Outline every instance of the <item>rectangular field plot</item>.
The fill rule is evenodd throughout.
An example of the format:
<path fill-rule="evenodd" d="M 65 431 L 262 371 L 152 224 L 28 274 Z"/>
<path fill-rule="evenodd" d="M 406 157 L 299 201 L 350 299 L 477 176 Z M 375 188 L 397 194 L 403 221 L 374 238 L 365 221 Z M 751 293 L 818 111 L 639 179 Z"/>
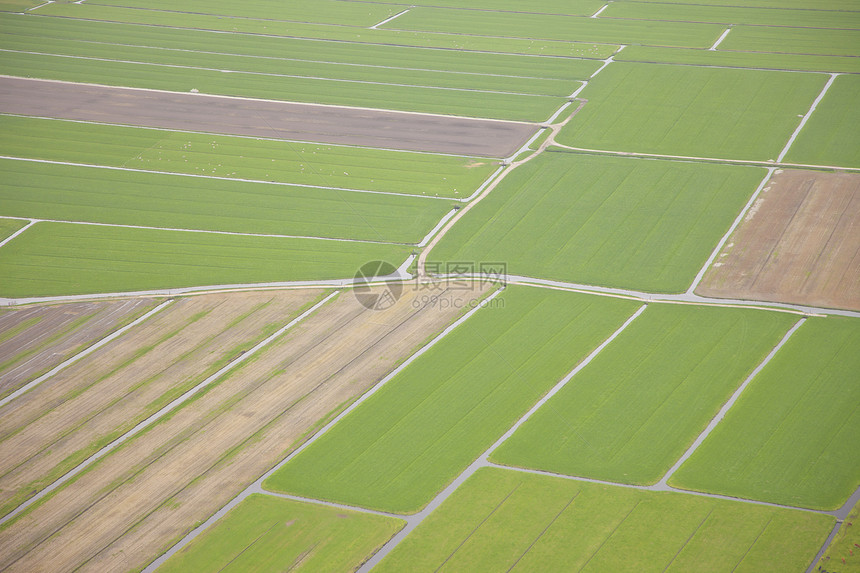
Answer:
<path fill-rule="evenodd" d="M 214 33 L 206 30 L 179 29 L 60 18 L 23 18 L 10 15 L 0 15 L 0 21 L 4 27 L 3 48 L 12 49 L 24 42 L 49 43 L 60 39 L 88 49 L 120 50 L 137 47 L 149 54 L 169 53 L 176 55 L 191 53 L 196 57 L 211 56 L 278 62 L 284 69 L 291 70 L 293 65 L 314 64 L 336 64 L 361 70 L 371 79 L 378 73 L 387 70 L 443 72 L 451 76 L 463 75 L 477 81 L 495 81 L 524 79 L 545 80 L 584 80 L 603 64 L 600 60 L 527 56 L 513 54 L 403 46 L 403 45 L 332 41 L 296 38 Z M 616 47 L 610 46 L 589 57 L 602 59 L 610 55 Z M 69 7 L 75 9 L 86 9 L 83 4 Z M 370 34 L 373 30 L 363 30 L 362 34 Z"/>
<path fill-rule="evenodd" d="M 642 573 L 706 571 L 715 573 L 777 571 L 804 571 L 833 526 L 833 517 L 797 511 L 666 492 L 648 492 L 490 468 L 480 469 L 373 570 L 381 572 L 418 571 L 540 571 L 621 572 Z"/>
<path fill-rule="evenodd" d="M 287 78 L 327 79 L 333 82 L 355 82 L 360 88 L 363 81 L 380 86 L 408 86 L 467 91 L 492 94 L 520 94 L 564 97 L 578 87 L 578 82 L 571 79 L 544 78 L 533 75 L 517 76 L 508 71 L 502 74 L 451 72 L 445 70 L 407 68 L 403 64 L 395 66 L 353 64 L 327 61 L 314 60 L 301 59 L 294 54 L 278 57 L 254 57 L 246 55 L 225 53 L 223 46 L 213 53 L 197 49 L 189 50 L 140 47 L 117 43 L 111 44 L 95 43 L 89 40 L 50 39 L 27 36 L 5 36 L 0 39 L 0 47 L 13 52 L 35 52 L 77 59 L 93 58 L 105 62 L 143 63 L 189 70 L 193 74 L 197 70 L 212 70 L 240 74 Z M 574 61 L 568 74 L 585 80 L 588 70 L 595 71 L 601 63 L 591 60 Z"/>
<path fill-rule="evenodd" d="M 451 56 L 457 57 L 465 53 L 486 52 L 495 56 L 502 55 L 556 56 L 579 58 L 606 58 L 618 49 L 618 45 L 587 42 L 540 40 L 525 38 L 504 38 L 388 30 L 359 27 L 255 19 L 227 18 L 215 15 L 191 14 L 95 5 L 53 3 L 39 9 L 39 15 L 58 16 L 70 22 L 72 26 L 85 26 L 91 21 L 110 26 L 118 25 L 135 36 L 147 28 L 161 28 L 160 33 L 169 30 L 178 35 L 202 33 L 219 41 L 234 37 L 239 43 L 254 42 L 261 39 L 267 43 L 299 39 L 342 43 L 342 47 L 348 49 L 354 46 L 371 45 L 376 47 L 415 48 L 431 48 L 454 51 Z"/>
<path fill-rule="evenodd" d="M 401 528 L 404 522 L 390 517 L 349 511 L 255 494 L 243 501 L 215 525 L 158 568 L 161 572 L 214 571 L 235 572 L 326 571 L 353 571 L 373 552 Z"/>
<path fill-rule="evenodd" d="M 0 155 L 7 156 L 219 177 L 425 196 L 458 198 L 470 195 L 497 167 L 494 160 L 354 147 L 181 132 L 0 115 Z"/>
<path fill-rule="evenodd" d="M 736 26 L 720 45 L 718 49 L 753 52 L 812 54 L 842 56 L 860 56 L 860 29 L 839 29 L 794 28 L 751 26 Z M 849 14 L 848 19 L 856 18 L 856 14 Z"/>
<path fill-rule="evenodd" d="M 763 191 L 697 287 L 696 292 L 704 296 L 734 299 L 759 300 L 800 304 L 811 306 L 860 310 L 860 185 L 860 173 L 831 173 L 792 169 L 779 171 Z"/>
<path fill-rule="evenodd" d="M 346 3 L 333 0 L 292 0 L 287 4 L 272 4 L 263 0 L 246 1 L 239 4 L 221 0 L 183 0 L 179 10 L 177 3 L 169 0 L 100 0 L 96 5 L 103 6 L 112 6 L 161 11 L 178 14 L 206 14 L 243 19 L 278 20 L 359 26 L 370 26 L 399 12 L 398 8 L 376 3 Z"/>
<path fill-rule="evenodd" d="M 0 569 L 30 571 L 49 561 L 53 570 L 73 570 L 83 567 L 98 571 L 138 570 L 229 501 L 394 368 L 428 338 L 454 320 L 471 301 L 480 301 L 487 289 L 442 290 L 436 307 L 425 303 L 418 289 L 405 289 L 396 303 L 382 310 L 369 309 L 351 292 L 339 293 L 253 356 L 90 466 L 56 491 L 0 527 Z M 123 342 L 79 362 L 54 384 L 49 381 L 19 399 L 29 400 L 21 408 L 7 408 L 0 422 L 7 429 L 26 411 L 60 410 L 65 414 L 64 423 L 71 424 L 77 417 L 80 428 L 69 435 L 79 438 L 94 426 L 105 428 L 107 420 L 123 426 L 141 404 L 139 395 L 183 381 L 182 373 L 199 381 L 205 376 L 200 367 L 220 359 L 225 365 L 250 347 L 240 342 L 269 335 L 326 294 L 317 289 L 214 294 L 179 299 L 123 338 Z M 35 459 L 62 459 L 68 442 L 63 437 L 56 445 L 44 449 Z M 55 432 L 49 414 L 40 418 L 42 426 Z M 40 465 L 27 462 L 22 468 L 38 469 Z M 174 332 L 187 321 L 193 322 L 179 333 Z M 1 463 L 14 465 L 14 460 L 4 456 Z M 244 311 L 256 311 L 241 320 Z M 366 294 L 381 294 L 383 287 Z"/>
<path fill-rule="evenodd" d="M 860 321 L 849 317 L 810 318 L 752 382 L 735 405 L 707 439 L 672 477 L 669 484 L 686 489 L 711 492 L 789 505 L 831 510 L 840 507 L 860 483 L 860 470 L 856 448 L 860 440 L 860 387 L 857 383 L 860 366 Z"/>
<path fill-rule="evenodd" d="M 397 266 L 408 256 L 408 248 L 397 245 L 268 237 L 234 236 L 189 232 L 93 226 L 58 223 L 39 223 L 0 249 L 0 265 L 4 275 L 0 283 L 0 296 L 23 297 L 165 289 L 183 287 L 352 277 L 360 266 L 369 261 L 386 260 Z"/>
<path fill-rule="evenodd" d="M 511 274 L 651 291 L 684 291 L 766 172 L 761 168 L 697 164 L 550 152 L 517 169 L 445 236 L 431 255 L 436 261 L 505 260 Z"/>
<path fill-rule="evenodd" d="M 138 298 L 118 301 L 76 303 L 42 307 L 27 307 L 0 311 L 0 398 L 8 395 L 120 327 L 130 322 L 155 306 L 155 300 Z"/>
<path fill-rule="evenodd" d="M 507 465 L 545 470 L 557 473 L 634 484 L 655 484 L 682 455 L 735 390 L 796 321 L 797 317 L 772 312 L 657 304 L 651 306 L 492 455 L 491 460 Z"/>
<path fill-rule="evenodd" d="M 719 24 L 644 22 L 530 13 L 468 11 L 440 8 L 421 7 L 413 9 L 389 23 L 382 26 L 383 29 L 392 29 L 495 37 L 530 38 L 559 41 L 595 42 L 619 44 L 637 43 L 652 45 L 707 48 L 723 33 Z"/>
<path fill-rule="evenodd" d="M 637 309 L 635 302 L 522 287 L 509 287 L 488 307 L 480 310 L 309 447 L 265 482 L 268 489 L 397 512 L 416 512 L 507 430 L 527 409 Z"/>
<path fill-rule="evenodd" d="M 4 174 L 0 188 L 0 215 L 27 218 L 229 232 L 355 239 L 379 242 L 418 243 L 452 207 L 444 201 L 430 201 L 422 198 L 234 181 L 215 180 L 167 174 L 135 172 L 5 159 L 0 159 L 0 173 Z"/>
<path fill-rule="evenodd" d="M 558 142 L 580 148 L 750 160 L 775 160 L 826 81 L 826 75 L 810 74 L 618 62 L 609 65 L 580 95 L 589 101 L 559 134 Z"/>
<path fill-rule="evenodd" d="M 856 127 L 860 122 L 860 108 L 857 103 L 860 92 L 860 76 L 843 75 L 836 78 L 833 84 L 815 110 L 786 155 L 785 160 L 789 162 L 846 167 L 860 167 L 860 145 L 857 145 L 857 132 Z"/>

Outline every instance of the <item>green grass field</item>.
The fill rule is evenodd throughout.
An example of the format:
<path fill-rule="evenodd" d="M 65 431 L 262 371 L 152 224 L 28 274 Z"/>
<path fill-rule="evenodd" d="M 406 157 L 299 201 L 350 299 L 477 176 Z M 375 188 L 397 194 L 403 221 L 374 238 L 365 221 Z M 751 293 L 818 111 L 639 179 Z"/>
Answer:
<path fill-rule="evenodd" d="M 651 572 L 722 572 L 803 571 L 831 529 L 834 518 L 815 514 L 666 492 L 647 492 L 490 468 L 480 469 L 373 570 L 381 572 L 418 571 L 510 571 Z"/>
<path fill-rule="evenodd" d="M 556 473 L 643 485 L 656 483 L 682 455 L 735 390 L 775 345 L 796 320 L 796 316 L 760 311 L 659 304 L 651 306 L 590 364 L 574 378 L 491 456 L 491 460 L 506 465 L 546 470 Z"/>
<path fill-rule="evenodd" d="M 0 268 L 4 269 L 0 283 L 0 296 L 13 297 L 43 296 L 161 289 L 208 285 L 320 279 L 349 278 L 367 261 L 386 260 L 397 266 L 409 255 L 409 248 L 393 245 L 300 239 L 237 236 L 171 231 L 163 231 L 54 223 L 39 223 L 0 249 Z"/>
<path fill-rule="evenodd" d="M 857 383 L 860 366 L 860 321 L 847 317 L 811 318 L 800 328 L 752 383 L 717 428 L 670 480 L 670 485 L 686 489 L 705 491 L 796 506 L 824 509 L 838 509 L 860 484 L 856 447 L 860 440 L 860 387 Z"/>
<path fill-rule="evenodd" d="M 698 164 L 565 153 L 548 153 L 517 169 L 453 228 L 430 254 L 434 260 L 444 261 L 473 260 L 505 260 L 510 274 L 645 290 L 677 292 L 686 290 L 716 244 L 766 173 L 761 168 Z"/>
<path fill-rule="evenodd" d="M 828 56 L 797 54 L 780 54 L 735 52 L 731 51 L 652 47 L 648 46 L 630 46 L 616 56 L 615 61 L 634 61 L 650 63 L 663 63 L 689 65 L 718 66 L 780 70 L 838 72 L 860 74 L 860 58 L 849 56 Z"/>
<path fill-rule="evenodd" d="M 581 148 L 751 160 L 775 160 L 777 156 L 825 83 L 824 75 L 618 62 L 607 67 L 580 95 L 590 101 L 562 131 L 557 139 L 559 143 Z"/>
<path fill-rule="evenodd" d="M 280 61 L 285 66 L 310 62 L 361 66 L 370 77 L 379 69 L 391 68 L 446 72 L 450 74 L 472 74 L 480 77 L 505 76 L 565 80 L 585 79 L 602 64 L 599 60 L 527 56 L 498 53 L 443 49 L 282 37 L 264 37 L 242 34 L 225 34 L 196 30 L 55 18 L 23 18 L 13 15 L 0 15 L 0 23 L 4 28 L 3 41 L 11 45 L 23 41 L 71 40 L 80 45 L 103 45 L 119 49 L 126 46 L 181 52 L 269 59 Z M 598 55 L 604 58 L 612 53 L 611 49 Z M 84 3 L 69 8 L 85 8 Z"/>
<path fill-rule="evenodd" d="M 525 38 L 504 38 L 404 31 L 398 31 L 326 24 L 233 18 L 204 14 L 190 14 L 94 5 L 53 3 L 37 10 L 38 15 L 53 16 L 70 19 L 90 20 L 163 27 L 178 30 L 203 30 L 234 33 L 243 36 L 264 35 L 268 37 L 299 38 L 389 46 L 423 47 L 509 54 L 543 55 L 569 57 L 606 58 L 617 49 L 619 45 L 590 42 L 541 40 Z"/>
<path fill-rule="evenodd" d="M 448 33 L 495 37 L 533 38 L 547 40 L 589 42 L 620 44 L 638 44 L 705 48 L 711 45 L 723 31 L 717 24 L 645 22 L 589 18 L 573 16 L 472 11 L 438 8 L 423 7 L 414 9 L 382 27 L 390 29 Z"/>
<path fill-rule="evenodd" d="M 115 6 L 180 13 L 207 14 L 244 19 L 284 20 L 289 21 L 347 25 L 366 27 L 370 26 L 397 13 L 400 9 L 382 4 L 370 3 L 345 3 L 334 0 L 292 0 L 287 4 L 274 4 L 261 0 L 252 0 L 239 4 L 223 0 L 183 0 L 181 4 L 167 0 L 98 0 L 97 6 Z"/>
<path fill-rule="evenodd" d="M 620 1 L 611 3 L 600 15 L 601 18 L 618 18 L 644 20 L 708 23 L 716 23 L 729 26 L 743 24 L 767 26 L 828 28 L 833 29 L 860 28 L 860 12 L 849 12 L 829 10 L 816 10 L 807 4 L 807 8 L 802 10 L 771 7 L 762 8 L 753 6 L 718 6 L 695 3 L 686 5 L 676 2 L 669 3 L 635 2 Z M 822 30 L 821 34 L 827 34 L 827 30 Z"/>
<path fill-rule="evenodd" d="M 598 345 L 638 307 L 635 302 L 522 287 L 509 287 L 499 298 L 505 306 L 484 308 L 417 360 L 331 430 L 265 482 L 267 489 L 397 512 L 414 512 L 422 507 L 487 448 L 590 351 Z"/>
<path fill-rule="evenodd" d="M 206 571 L 236 572 L 325 571 L 351 571 L 357 568 L 366 557 L 400 529 L 404 522 L 384 516 L 360 513 L 255 494 L 245 499 L 216 524 L 167 561 L 158 569 L 165 572 Z"/>
<path fill-rule="evenodd" d="M 857 144 L 857 132 L 856 127 L 860 122 L 860 108 L 856 105 L 860 94 L 860 76 L 838 76 L 802 130 L 785 157 L 785 161 L 810 164 L 818 164 L 848 167 L 860 167 L 860 148 Z"/>
<path fill-rule="evenodd" d="M 28 223 L 24 221 L 12 219 L 0 219 L 0 242 L 22 228 Z"/>
<path fill-rule="evenodd" d="M 4 65 L 9 65 L 14 53 L 37 53 L 65 56 L 76 62 L 85 57 L 101 62 L 116 62 L 158 65 L 167 71 L 184 70 L 193 77 L 200 70 L 218 71 L 226 70 L 232 73 L 245 75 L 245 81 L 259 76 L 280 82 L 288 97 L 293 86 L 300 91 L 307 80 L 328 80 L 329 90 L 342 90 L 343 84 L 356 86 L 357 95 L 384 86 L 399 90 L 403 86 L 428 88 L 437 94 L 438 88 L 454 95 L 459 91 L 485 93 L 491 98 L 501 94 L 521 94 L 543 96 L 565 97 L 580 85 L 574 80 L 527 76 L 521 77 L 510 74 L 451 73 L 447 71 L 409 68 L 402 65 L 390 67 L 299 59 L 288 53 L 282 57 L 251 57 L 243 54 L 233 55 L 220 50 L 216 53 L 184 50 L 97 43 L 87 40 L 61 39 L 11 35 L 3 37 L 0 48 L 10 51 L 4 58 Z M 579 66 L 581 79 L 585 79 L 587 70 L 598 68 L 592 60 L 578 60 L 585 64 Z M 376 87 L 367 89 L 366 81 Z M 200 76 L 203 82 L 210 74 Z M 448 93 L 440 92 L 444 98 Z"/>
<path fill-rule="evenodd" d="M 857 56 L 860 43 L 860 30 L 835 30 L 831 29 L 737 26 L 720 45 L 720 49 L 755 52 L 811 54 L 847 56 Z M 856 19 L 856 14 L 846 14 L 850 26 Z"/>
<path fill-rule="evenodd" d="M 365 148 L 193 133 L 0 115 L 0 155 L 179 173 L 329 187 L 455 198 L 468 196 L 497 168 L 496 161 L 484 158 L 472 158 Z"/>
<path fill-rule="evenodd" d="M 860 573 L 860 551 L 856 551 L 860 545 L 860 528 L 853 526 L 860 516 L 860 502 L 857 503 L 843 522 L 836 536 L 818 564 L 825 571 L 829 568 L 835 568 L 841 573 Z"/>
<path fill-rule="evenodd" d="M 0 159 L 3 180 L 0 184 L 0 214 L 8 216 L 187 229 L 359 239 L 380 242 L 418 243 L 451 207 L 447 202 L 400 196 L 207 179 L 155 173 L 129 172 L 95 168 Z"/>

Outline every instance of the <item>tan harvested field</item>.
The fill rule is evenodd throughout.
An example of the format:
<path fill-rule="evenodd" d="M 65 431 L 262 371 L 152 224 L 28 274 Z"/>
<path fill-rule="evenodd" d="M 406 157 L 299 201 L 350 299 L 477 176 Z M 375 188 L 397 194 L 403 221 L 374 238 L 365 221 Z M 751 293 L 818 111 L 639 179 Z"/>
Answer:
<path fill-rule="evenodd" d="M 539 129 L 536 124 L 401 112 L 180 93 L 8 77 L 0 77 L 0 112 L 5 113 L 116 124 L 293 140 L 490 157 L 508 157 Z"/>
<path fill-rule="evenodd" d="M 185 390 L 264 337 L 273 325 L 280 326 L 312 299 L 313 293 L 288 291 L 280 294 L 261 293 L 224 296 L 207 295 L 178 300 L 153 317 L 0 409 L 0 514 L 4 514 L 123 432 L 129 429 Z"/>
<path fill-rule="evenodd" d="M 705 296 L 793 303 L 820 307 L 860 310 L 860 174 L 829 173 L 801 170 L 779 170 L 764 190 L 705 276 L 695 293 Z"/>
<path fill-rule="evenodd" d="M 152 308 L 156 302 L 152 299 L 129 299 L 118 301 L 76 303 L 48 306 L 36 306 L 4 311 L 0 315 L 0 397 L 6 396 L 38 376 L 56 366 L 66 359 Z"/>
<path fill-rule="evenodd" d="M 384 311 L 369 311 L 359 304 L 351 292 L 343 292 L 196 400 L 115 451 L 45 501 L 6 525 L 0 536 L 0 569 L 12 571 L 124 570 L 141 568 L 269 469 L 324 422 L 386 375 L 394 366 L 465 310 L 464 304 L 450 304 L 456 299 L 464 302 L 484 294 L 465 290 L 437 291 L 448 307 L 422 305 L 426 291 L 407 288 L 398 303 Z"/>

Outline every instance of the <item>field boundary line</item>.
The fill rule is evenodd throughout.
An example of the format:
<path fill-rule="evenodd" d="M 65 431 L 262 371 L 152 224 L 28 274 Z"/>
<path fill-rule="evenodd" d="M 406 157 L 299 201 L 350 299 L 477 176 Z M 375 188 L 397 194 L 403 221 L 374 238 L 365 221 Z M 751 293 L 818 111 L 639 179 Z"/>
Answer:
<path fill-rule="evenodd" d="M 480 468 L 490 466 L 489 456 L 521 426 L 526 420 L 567 383 L 570 379 L 590 362 L 643 312 L 648 305 L 643 305 L 634 313 L 617 329 L 594 350 L 584 358 L 565 376 L 521 417 L 499 438 L 462 472 L 456 477 L 420 511 L 412 515 L 406 526 L 386 543 L 367 561 L 358 569 L 358 573 L 365 573 L 371 570 L 377 564 L 418 526 L 468 479 Z"/>
<path fill-rule="evenodd" d="M 860 312 L 856 311 L 806 306 L 786 303 L 752 300 L 710 298 L 688 293 L 673 294 L 659 293 L 652 293 L 621 288 L 579 284 L 549 279 L 544 279 L 514 275 L 507 275 L 506 279 L 509 284 L 519 284 L 543 288 L 551 288 L 583 293 L 632 299 L 648 303 L 671 304 L 686 304 L 762 310 L 814 317 L 833 315 L 860 318 Z"/>
<path fill-rule="evenodd" d="M 414 244 L 377 241 L 362 239 L 354 239 L 308 236 L 295 235 L 250 233 L 227 231 L 181 228 L 174 228 L 112 223 L 66 220 L 33 218 L 29 219 L 35 223 L 41 222 L 87 226 L 110 227 L 175 232 L 180 232 L 237 236 L 270 238 L 315 240 L 372 244 L 408 246 L 414 246 Z M 0 219 L 20 219 L 19 217 L 7 216 L 0 215 Z"/>
<path fill-rule="evenodd" d="M 670 491 L 687 491 L 668 485 L 668 481 L 677 471 L 692 455 L 724 418 L 750 383 L 767 365 L 800 327 L 806 322 L 807 318 L 803 317 L 797 321 L 746 378 L 723 405 L 718 412 L 709 422 L 706 427 L 667 472 L 661 478 L 654 487 Z"/>
<path fill-rule="evenodd" d="M 836 512 L 784 505 L 770 502 L 691 490 L 673 489 L 656 489 L 656 485 L 637 485 L 592 478 L 557 473 L 543 470 L 504 465 L 492 462 L 487 462 L 487 466 L 511 471 L 564 479 L 572 481 L 584 482 L 659 493 L 673 493 L 681 495 L 690 495 L 769 507 L 800 511 L 811 513 L 835 516 Z"/>
<path fill-rule="evenodd" d="M 368 28 L 374 30 L 378 29 L 378 27 L 383 25 L 403 15 L 410 11 L 410 9 L 406 9 L 382 21 Z"/>
<path fill-rule="evenodd" d="M 535 122 L 528 121 L 454 115 L 415 111 L 332 104 L 326 104 L 284 100 L 279 100 L 239 96 L 202 93 L 182 92 L 162 89 L 121 86 L 88 82 L 79 82 L 42 78 L 35 78 L 18 76 L 6 74 L 0 74 L 0 78 L 8 78 L 20 80 L 28 80 L 38 82 L 48 82 L 72 85 L 91 86 L 117 90 L 129 90 L 208 98 L 219 98 L 233 100 L 295 105 L 301 106 L 358 110 L 359 111 L 374 111 L 378 112 L 433 117 L 440 117 L 471 121 L 504 123 L 513 124 L 536 125 Z M 537 96 L 555 98 L 558 96 Z"/>
<path fill-rule="evenodd" d="M 732 28 L 728 27 L 720 36 L 708 50 L 709 51 L 717 51 L 717 47 L 723 42 L 728 35 Z"/>
<path fill-rule="evenodd" d="M 694 162 L 709 162 L 722 164 L 755 166 L 767 168 L 771 167 L 778 168 L 799 168 L 825 170 L 837 170 L 855 172 L 860 171 L 860 167 L 850 167 L 794 163 L 765 160 L 753 160 L 718 158 L 709 157 L 660 154 L 643 152 L 634 152 L 610 150 L 604 150 L 576 147 L 554 142 L 555 147 L 575 152 L 602 155 L 622 156 L 626 157 L 664 159 L 664 160 Z"/>
<path fill-rule="evenodd" d="M 143 569 L 143 573 L 150 573 L 211 526 L 252 492 L 282 497 L 290 495 L 265 490 L 262 486 L 263 482 L 320 438 L 345 417 L 373 395 L 408 366 L 491 301 L 503 292 L 504 288 L 498 288 L 474 307 L 448 326 L 440 333 L 410 356 L 315 433 L 311 437 L 276 464 L 200 525 L 195 528 Z M 403 519 L 409 524 L 417 519 L 417 514 L 411 516 L 385 513 L 354 506 L 341 506 L 356 511 L 386 515 Z M 334 502 L 290 496 L 287 498 L 338 507 Z"/>
<path fill-rule="evenodd" d="M 29 221 L 25 226 L 11 234 L 0 242 L 0 247 L 2 247 L 23 233 L 34 225 L 40 221 L 33 219 L 23 219 Z M 13 219 L 20 220 L 19 218 L 15 218 Z M 7 218 L 1 216 L 0 218 Z"/>
<path fill-rule="evenodd" d="M 590 18 L 596 19 L 599 15 L 609 7 L 609 4 L 607 3 L 590 16 Z"/>
<path fill-rule="evenodd" d="M 777 162 L 781 162 L 789 150 L 795 140 L 829 89 L 840 74 L 838 73 L 831 73 L 830 77 L 818 95 L 812 103 L 810 108 L 802 118 L 799 124 L 780 153 L 777 158 Z"/>
<path fill-rule="evenodd" d="M 832 315 L 860 318 L 860 312 L 848 310 L 807 306 L 767 301 L 710 298 L 688 293 L 675 294 L 653 293 L 621 288 L 590 285 L 515 275 L 505 275 L 506 284 L 513 284 L 635 300 L 646 303 L 667 304 L 682 304 L 760 310 L 815 317 L 820 317 Z M 355 278 L 305 280 L 258 283 L 210 285 L 108 293 L 98 293 L 19 298 L 0 298 L 0 306 L 19 306 L 42 303 L 98 300 L 153 296 L 189 296 L 225 292 L 254 291 L 313 288 L 350 288 L 356 284 Z M 372 285 L 395 281 L 410 280 L 415 277 L 405 277 L 398 272 L 388 276 L 373 279 Z M 414 254 L 406 258 L 410 264 Z"/>
<path fill-rule="evenodd" d="M 15 391 L 0 400 L 0 408 L 4 407 L 8 403 L 44 382 L 69 366 L 80 360 L 123 334 L 130 329 L 143 322 L 172 303 L 172 300 L 166 300 L 128 324 L 123 326 L 95 342 L 83 350 L 67 359 L 44 374 L 31 381 Z"/>
<path fill-rule="evenodd" d="M 473 159 L 477 158 L 490 160 L 499 158 L 483 156 L 476 156 L 437 152 L 365 146 L 349 144 L 301 140 L 283 139 L 268 137 L 236 134 L 200 131 L 136 125 L 131 124 L 111 123 L 87 120 L 28 115 L 0 112 L 0 117 L 5 116 L 22 118 L 105 126 L 180 133 L 217 136 L 218 137 L 235 138 L 275 142 L 287 144 L 299 144 L 325 146 L 406 153 Z M 292 104 L 301 102 L 275 102 L 279 103 L 288 103 Z"/>
<path fill-rule="evenodd" d="M 148 173 L 160 175 L 169 175 L 225 181 L 233 181 L 245 183 L 273 185 L 361 193 L 441 200 L 458 200 L 455 198 L 450 198 L 435 196 L 409 194 L 405 193 L 368 190 L 319 185 L 260 180 L 243 178 L 154 170 L 119 166 L 115 166 L 31 158 L 27 158 L 4 155 L 0 155 L 0 159 L 6 160 L 89 168 L 140 173 Z"/>
<path fill-rule="evenodd" d="M 760 194 L 770 181 L 776 170 L 775 168 L 769 167 L 765 176 L 754 191 L 749 199 L 730 226 L 726 233 L 722 236 L 704 264 L 698 272 L 689 288 L 686 291 L 687 294 L 694 294 L 695 289 L 698 287 L 704 276 L 730 237 L 747 215 L 747 214 L 757 200 Z"/>
<path fill-rule="evenodd" d="M 336 290 L 291 320 L 285 325 L 261 341 L 213 374 L 172 401 L 99 450 L 4 516 L 0 520 L 1 525 L 13 519 L 33 504 L 50 494 L 107 454 L 190 399 L 196 394 L 231 371 L 254 355 L 304 319 L 312 314 L 334 297 L 339 294 L 340 290 Z"/>
<path fill-rule="evenodd" d="M 85 56 L 0 48 L 0 52 L 42 56 L 102 62 L 159 67 L 186 70 L 205 71 L 270 77 L 346 83 L 422 89 L 503 95 L 512 95 L 526 97 L 542 97 L 553 98 L 557 97 L 550 94 L 539 94 L 470 88 L 460 88 L 441 86 L 394 83 L 340 78 L 331 78 L 319 76 L 310 76 L 241 70 L 211 68 L 207 67 L 116 59 L 89 56 Z"/>
<path fill-rule="evenodd" d="M 415 246 L 420 248 L 425 246 L 429 241 L 438 231 L 441 228 L 458 212 L 458 208 L 454 208 L 443 216 L 437 225 L 426 234 L 425 237 Z"/>

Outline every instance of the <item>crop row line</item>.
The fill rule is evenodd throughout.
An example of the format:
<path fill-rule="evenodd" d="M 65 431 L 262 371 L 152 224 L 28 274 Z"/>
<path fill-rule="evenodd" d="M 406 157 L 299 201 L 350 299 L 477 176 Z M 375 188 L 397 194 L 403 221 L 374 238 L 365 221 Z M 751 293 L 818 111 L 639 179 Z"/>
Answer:
<path fill-rule="evenodd" d="M 376 85 L 392 87 L 403 87 L 420 89 L 503 95 L 514 95 L 526 97 L 555 97 L 549 94 L 533 94 L 518 92 L 480 89 L 476 88 L 460 88 L 397 83 L 322 77 L 323 76 L 308 76 L 267 72 L 260 72 L 213 68 L 198 66 L 145 62 L 130 60 L 85 56 L 0 48 L 0 52 L 34 55 L 81 60 L 158 67 L 176 69 L 194 70 L 280 78 L 299 79 L 369 85 Z"/>

